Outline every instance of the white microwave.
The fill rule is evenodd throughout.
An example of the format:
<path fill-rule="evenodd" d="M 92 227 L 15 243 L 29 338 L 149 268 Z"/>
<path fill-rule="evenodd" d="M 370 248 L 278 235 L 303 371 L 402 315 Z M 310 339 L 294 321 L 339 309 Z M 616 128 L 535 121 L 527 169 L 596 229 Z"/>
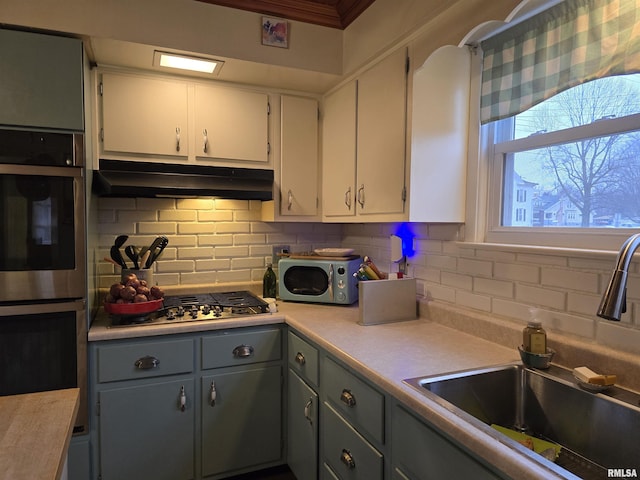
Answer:
<path fill-rule="evenodd" d="M 354 259 L 295 259 L 289 258 L 281 259 L 278 264 L 279 276 L 279 295 L 282 300 L 291 301 L 348 305 L 354 303 L 358 300 L 358 280 L 354 276 L 363 261 L 359 257 Z"/>

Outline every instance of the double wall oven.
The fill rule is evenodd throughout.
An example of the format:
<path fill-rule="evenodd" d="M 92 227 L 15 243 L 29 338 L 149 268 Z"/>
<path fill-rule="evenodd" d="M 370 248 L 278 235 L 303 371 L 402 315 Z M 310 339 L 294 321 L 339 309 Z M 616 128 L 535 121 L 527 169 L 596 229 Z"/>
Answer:
<path fill-rule="evenodd" d="M 75 431 L 81 431 L 87 428 L 87 355 L 85 207 L 84 166 L 84 143 L 82 134 L 0 129 L 0 396 L 75 387 L 81 390 L 80 409 Z"/>

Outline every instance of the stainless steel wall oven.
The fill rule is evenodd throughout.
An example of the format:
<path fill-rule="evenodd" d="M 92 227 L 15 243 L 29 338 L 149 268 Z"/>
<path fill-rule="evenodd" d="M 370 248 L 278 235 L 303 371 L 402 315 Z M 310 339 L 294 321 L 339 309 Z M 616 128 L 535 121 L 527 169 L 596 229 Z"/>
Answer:
<path fill-rule="evenodd" d="M 87 424 L 86 387 L 87 320 L 85 311 L 86 279 L 84 144 L 82 134 L 0 129 L 0 395 L 6 395 L 75 387 L 81 388 L 81 403 L 76 430 L 83 430 Z"/>

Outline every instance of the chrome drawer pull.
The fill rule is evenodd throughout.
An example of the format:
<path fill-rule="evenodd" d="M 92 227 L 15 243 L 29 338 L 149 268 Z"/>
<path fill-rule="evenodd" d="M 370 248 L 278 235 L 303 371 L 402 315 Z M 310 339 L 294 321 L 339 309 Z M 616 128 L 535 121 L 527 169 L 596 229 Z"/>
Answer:
<path fill-rule="evenodd" d="M 212 381 L 210 387 L 210 404 L 212 407 L 215 406 L 216 401 L 217 397 L 217 393 L 214 381 Z"/>
<path fill-rule="evenodd" d="M 153 356 L 144 356 L 135 361 L 134 365 L 138 369 L 146 370 L 156 368 L 159 366 L 159 359 Z"/>
<path fill-rule="evenodd" d="M 245 358 L 249 357 L 253 354 L 254 350 L 253 346 L 247 345 L 240 345 L 236 347 L 235 347 L 233 351 L 233 356 L 236 358 Z"/>
<path fill-rule="evenodd" d="M 183 413 L 185 411 L 186 405 L 186 395 L 184 386 L 181 386 L 180 393 L 180 409 Z"/>
<path fill-rule="evenodd" d="M 355 469 L 356 466 L 353 457 L 349 451 L 345 449 L 342 450 L 341 459 L 342 463 L 346 465 L 348 469 Z"/>
<path fill-rule="evenodd" d="M 301 352 L 298 352 L 295 357 L 295 362 L 299 364 L 300 365 L 304 365 L 306 362 L 306 360 L 304 356 Z"/>
<path fill-rule="evenodd" d="M 340 400 L 344 403 L 349 407 L 354 407 L 356 404 L 356 400 L 352 393 L 348 390 L 344 388 L 340 397 Z"/>
<path fill-rule="evenodd" d="M 308 420 L 310 424 L 314 424 L 313 423 L 311 416 L 310 417 L 311 412 L 311 408 L 313 404 L 313 400 L 311 397 L 305 405 L 304 410 L 304 415 L 307 420 Z"/>

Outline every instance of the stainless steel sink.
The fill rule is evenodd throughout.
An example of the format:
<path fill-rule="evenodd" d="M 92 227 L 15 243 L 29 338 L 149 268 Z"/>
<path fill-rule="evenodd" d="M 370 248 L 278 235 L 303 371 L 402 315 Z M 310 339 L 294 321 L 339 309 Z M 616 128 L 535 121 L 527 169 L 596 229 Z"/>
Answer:
<path fill-rule="evenodd" d="M 514 364 L 452 373 L 445 375 L 407 379 L 406 383 L 460 415 L 505 442 L 513 442 L 515 448 L 525 448 L 485 425 L 498 424 L 562 446 L 556 464 L 582 478 L 607 478 L 607 469 L 633 469 L 640 472 L 640 395 L 617 387 L 612 387 L 601 393 L 591 393 L 578 386 L 570 371 L 554 365 L 548 370 L 541 371 Z M 545 461 L 542 457 L 534 454 L 534 458 Z"/>

